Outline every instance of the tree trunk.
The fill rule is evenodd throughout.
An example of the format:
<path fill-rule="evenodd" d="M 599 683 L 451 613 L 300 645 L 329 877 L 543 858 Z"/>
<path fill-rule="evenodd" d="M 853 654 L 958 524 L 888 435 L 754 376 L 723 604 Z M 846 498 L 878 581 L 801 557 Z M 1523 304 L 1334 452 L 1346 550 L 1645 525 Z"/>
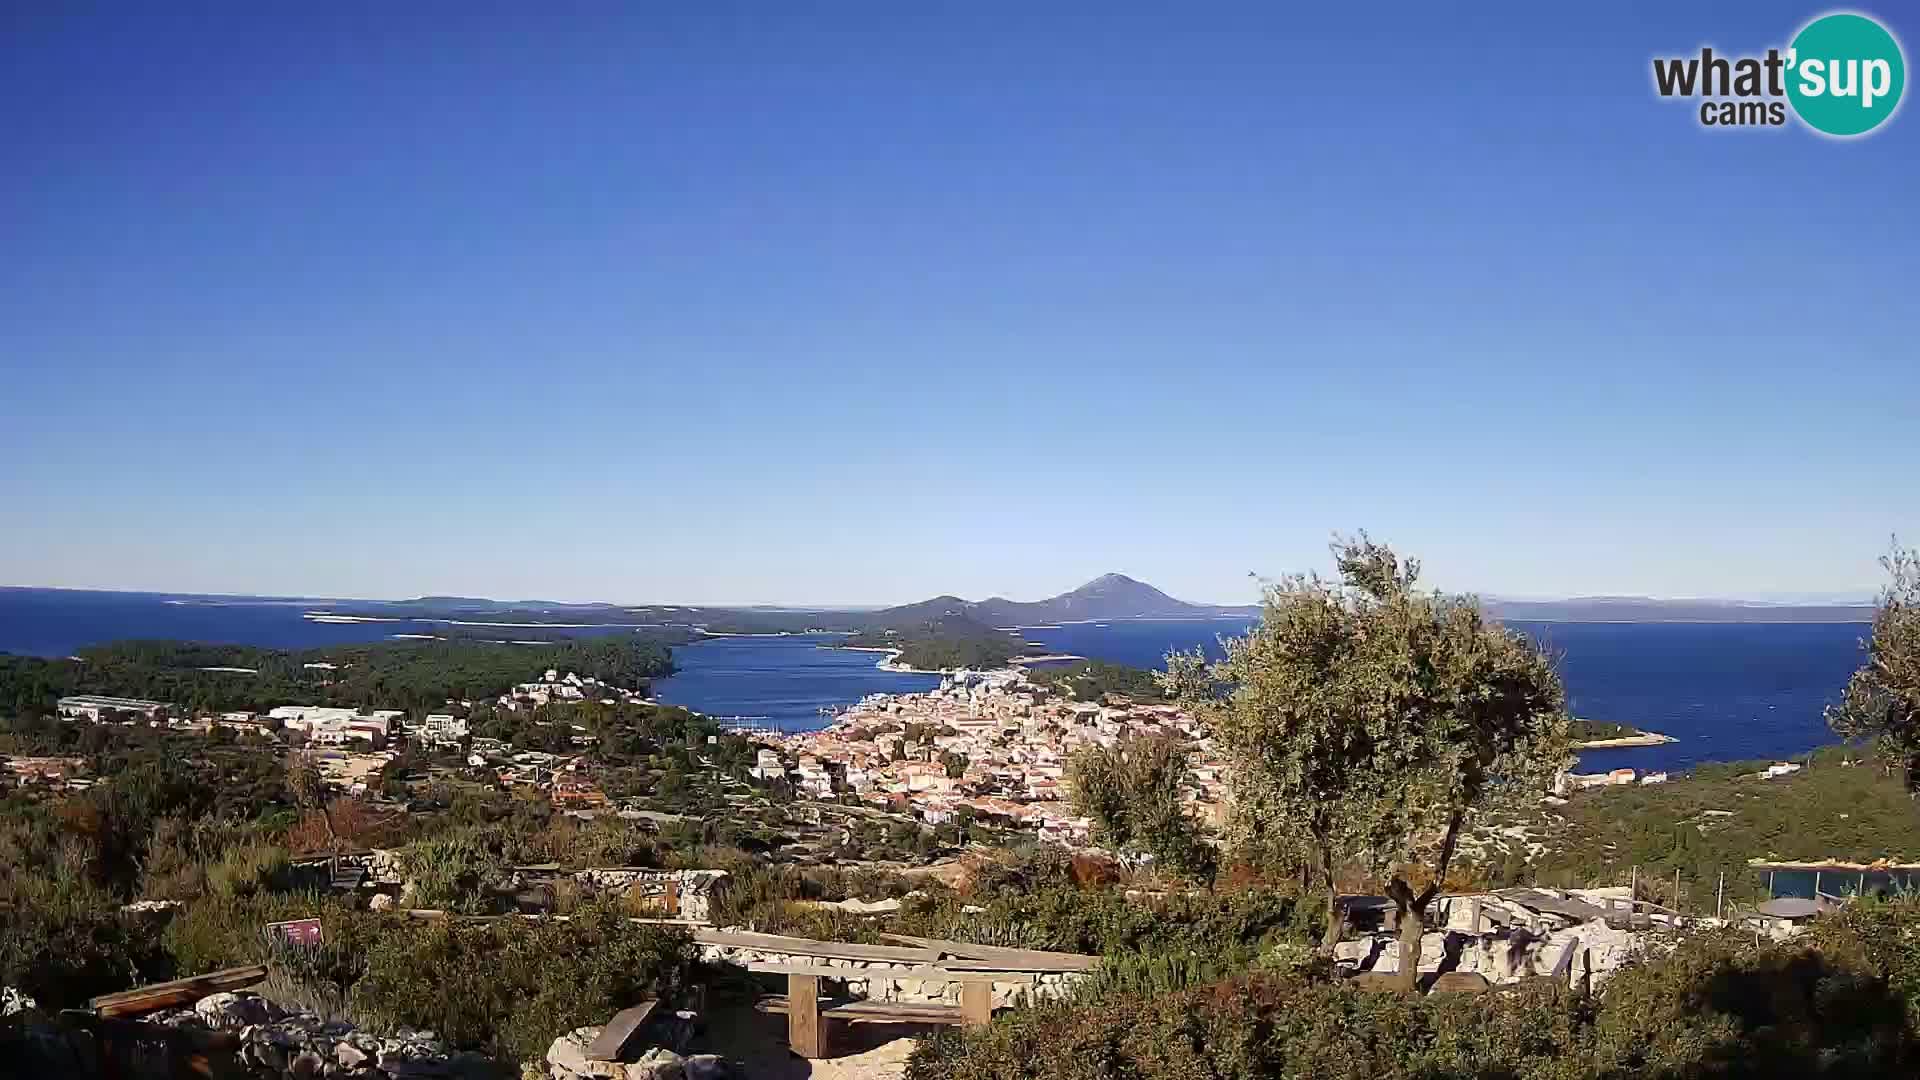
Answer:
<path fill-rule="evenodd" d="M 328 839 L 329 857 L 329 875 L 328 890 L 332 889 L 334 883 L 339 878 L 339 843 L 331 817 L 330 806 L 322 802 L 321 811 Z"/>
<path fill-rule="evenodd" d="M 1399 936 L 1400 958 L 1397 986 L 1406 993 L 1417 990 L 1423 936 L 1427 928 L 1427 911 L 1432 901 L 1439 893 L 1446 878 L 1464 819 L 1464 811 L 1456 809 L 1451 815 L 1434 870 L 1434 880 L 1416 894 L 1403 878 L 1397 875 L 1389 882 L 1387 893 L 1396 903 L 1396 928 Z"/>
<path fill-rule="evenodd" d="M 1344 914 L 1340 909 L 1331 852 L 1329 846 L 1323 843 L 1317 846 L 1326 887 L 1326 914 L 1327 924 L 1320 951 L 1323 955 L 1331 958 L 1344 933 Z"/>
<path fill-rule="evenodd" d="M 1320 951 L 1323 955 L 1331 957 L 1344 934 L 1344 915 L 1338 904 L 1337 891 L 1330 883 L 1327 889 L 1327 908 L 1326 912 L 1327 924 Z"/>
<path fill-rule="evenodd" d="M 1389 884 L 1388 894 L 1395 902 L 1395 925 L 1398 936 L 1399 958 L 1395 981 L 1396 987 L 1405 993 L 1417 992 L 1422 953 L 1423 937 L 1426 931 L 1426 909 L 1430 896 L 1425 894 L 1417 896 L 1403 880 L 1396 876 Z"/>

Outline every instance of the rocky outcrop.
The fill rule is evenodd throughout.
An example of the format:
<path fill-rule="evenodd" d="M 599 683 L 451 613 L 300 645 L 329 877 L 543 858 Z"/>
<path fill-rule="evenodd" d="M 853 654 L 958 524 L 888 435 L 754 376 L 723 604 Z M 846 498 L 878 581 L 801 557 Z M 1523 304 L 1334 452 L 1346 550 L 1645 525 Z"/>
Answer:
<path fill-rule="evenodd" d="M 358 1080 L 492 1080 L 504 1077 L 500 1067 L 484 1055 L 448 1050 L 431 1032 L 403 1030 L 384 1036 L 358 1030 L 351 1024 L 287 1010 L 260 996 L 245 993 L 218 993 L 201 999 L 193 1008 L 153 1015 L 149 1022 L 179 1028 L 200 1028 L 238 1036 L 238 1060 L 258 1077 L 315 1080 L 337 1077 Z"/>
<path fill-rule="evenodd" d="M 34 998 L 10 986 L 0 987 L 0 1016 L 6 1016 L 39 1008 Z"/>
<path fill-rule="evenodd" d="M 1615 929 L 1601 919 L 1542 934 L 1518 927 L 1477 934 L 1453 929 L 1423 936 L 1419 968 L 1422 973 L 1456 972 L 1481 976 L 1494 986 L 1559 972 L 1575 983 L 1590 973 L 1595 987 L 1633 958 L 1650 950 L 1662 951 L 1671 948 L 1669 935 Z M 1352 973 L 1392 974 L 1399 970 L 1398 939 L 1392 932 L 1383 932 L 1341 942 L 1335 949 L 1335 961 Z"/>

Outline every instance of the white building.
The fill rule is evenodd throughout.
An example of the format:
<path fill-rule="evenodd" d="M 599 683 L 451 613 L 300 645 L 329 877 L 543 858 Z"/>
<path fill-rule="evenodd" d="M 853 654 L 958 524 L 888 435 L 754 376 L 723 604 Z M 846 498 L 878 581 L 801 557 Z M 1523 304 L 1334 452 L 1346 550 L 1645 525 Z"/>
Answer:
<path fill-rule="evenodd" d="M 423 718 L 415 732 L 422 740 L 435 745 L 455 744 L 469 733 L 466 720 L 454 717 L 450 714 L 431 714 Z"/>
<path fill-rule="evenodd" d="M 98 722 L 105 718 L 125 717 L 129 715 L 150 719 L 156 716 L 161 710 L 170 708 L 165 703 L 136 699 L 97 695 L 77 695 L 60 698 L 57 703 L 57 713 L 64 718 L 82 718 Z"/>
<path fill-rule="evenodd" d="M 370 732 L 377 731 L 382 739 L 391 734 L 393 725 L 404 714 L 398 710 L 376 710 L 363 715 L 357 708 L 295 705 L 275 707 L 267 714 L 269 718 L 279 720 L 285 728 L 306 733 L 312 739 L 315 726 L 325 726 L 357 724 Z"/>

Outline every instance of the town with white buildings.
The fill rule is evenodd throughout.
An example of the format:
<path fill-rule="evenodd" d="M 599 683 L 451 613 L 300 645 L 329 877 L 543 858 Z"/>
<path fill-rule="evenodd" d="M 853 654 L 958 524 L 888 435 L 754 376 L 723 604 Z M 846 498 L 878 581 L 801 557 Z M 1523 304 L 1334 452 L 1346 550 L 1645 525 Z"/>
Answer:
<path fill-rule="evenodd" d="M 276 706 L 261 713 L 234 711 L 199 714 L 166 702 L 99 695 L 72 695 L 57 701 L 58 716 L 74 720 L 151 724 L 204 733 L 222 729 L 236 736 L 300 745 L 330 781 L 357 795 L 384 765 L 398 757 L 399 743 L 426 750 L 447 750 L 466 745 L 468 765 L 494 767 L 503 783 L 532 785 L 551 792 L 556 804 L 594 806 L 606 802 L 565 756 L 516 748 L 500 740 L 472 737 L 466 716 L 477 702 L 448 700 L 447 711 L 412 717 L 402 710 L 295 704 Z M 551 703 L 600 703 L 647 702 L 642 692 L 616 687 L 594 678 L 548 668 L 538 679 L 517 685 L 490 703 L 506 711 L 527 712 Z M 579 746 L 592 742 L 592 736 L 577 728 L 570 741 Z M 309 664 L 306 668 L 333 670 L 333 664 Z"/>
<path fill-rule="evenodd" d="M 1086 844 L 1090 822 L 1074 813 L 1063 781 L 1068 760 L 1080 747 L 1160 734 L 1173 735 L 1191 742 L 1191 780 L 1183 798 L 1196 816 L 1217 824 L 1225 802 L 1223 767 L 1206 734 L 1187 713 L 1172 705 L 1135 703 L 1116 698 L 1098 702 L 1077 702 L 1028 680 L 1023 670 L 960 671 L 944 677 L 939 689 L 919 694 L 872 694 L 844 712 L 825 730 L 800 734 L 752 733 L 772 748 L 761 750 L 755 774 L 763 779 L 786 778 L 800 794 L 820 799 L 855 797 L 865 804 L 910 814 L 927 823 L 940 824 L 966 816 L 984 822 L 1035 829 L 1045 841 Z"/>

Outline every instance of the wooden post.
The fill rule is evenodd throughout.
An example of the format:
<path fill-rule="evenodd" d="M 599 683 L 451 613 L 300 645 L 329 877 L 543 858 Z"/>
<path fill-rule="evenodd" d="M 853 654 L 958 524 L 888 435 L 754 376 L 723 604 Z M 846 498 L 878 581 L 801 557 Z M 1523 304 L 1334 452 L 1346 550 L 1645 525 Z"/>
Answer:
<path fill-rule="evenodd" d="M 1719 875 L 1716 893 L 1716 919 L 1724 919 L 1724 870 Z"/>
<path fill-rule="evenodd" d="M 992 1014 L 992 983 L 984 980 L 970 980 L 962 983 L 961 998 L 961 1007 L 965 1025 L 971 1027 L 985 1026 L 990 1023 Z"/>
<path fill-rule="evenodd" d="M 815 975 L 788 974 L 788 1037 L 791 1051 L 802 1058 L 817 1059 L 825 1056 L 824 1030 L 819 1010 L 819 977 Z"/>
<path fill-rule="evenodd" d="M 1482 932 L 1482 899 L 1475 897 L 1471 903 L 1471 931 L 1477 935 Z"/>

